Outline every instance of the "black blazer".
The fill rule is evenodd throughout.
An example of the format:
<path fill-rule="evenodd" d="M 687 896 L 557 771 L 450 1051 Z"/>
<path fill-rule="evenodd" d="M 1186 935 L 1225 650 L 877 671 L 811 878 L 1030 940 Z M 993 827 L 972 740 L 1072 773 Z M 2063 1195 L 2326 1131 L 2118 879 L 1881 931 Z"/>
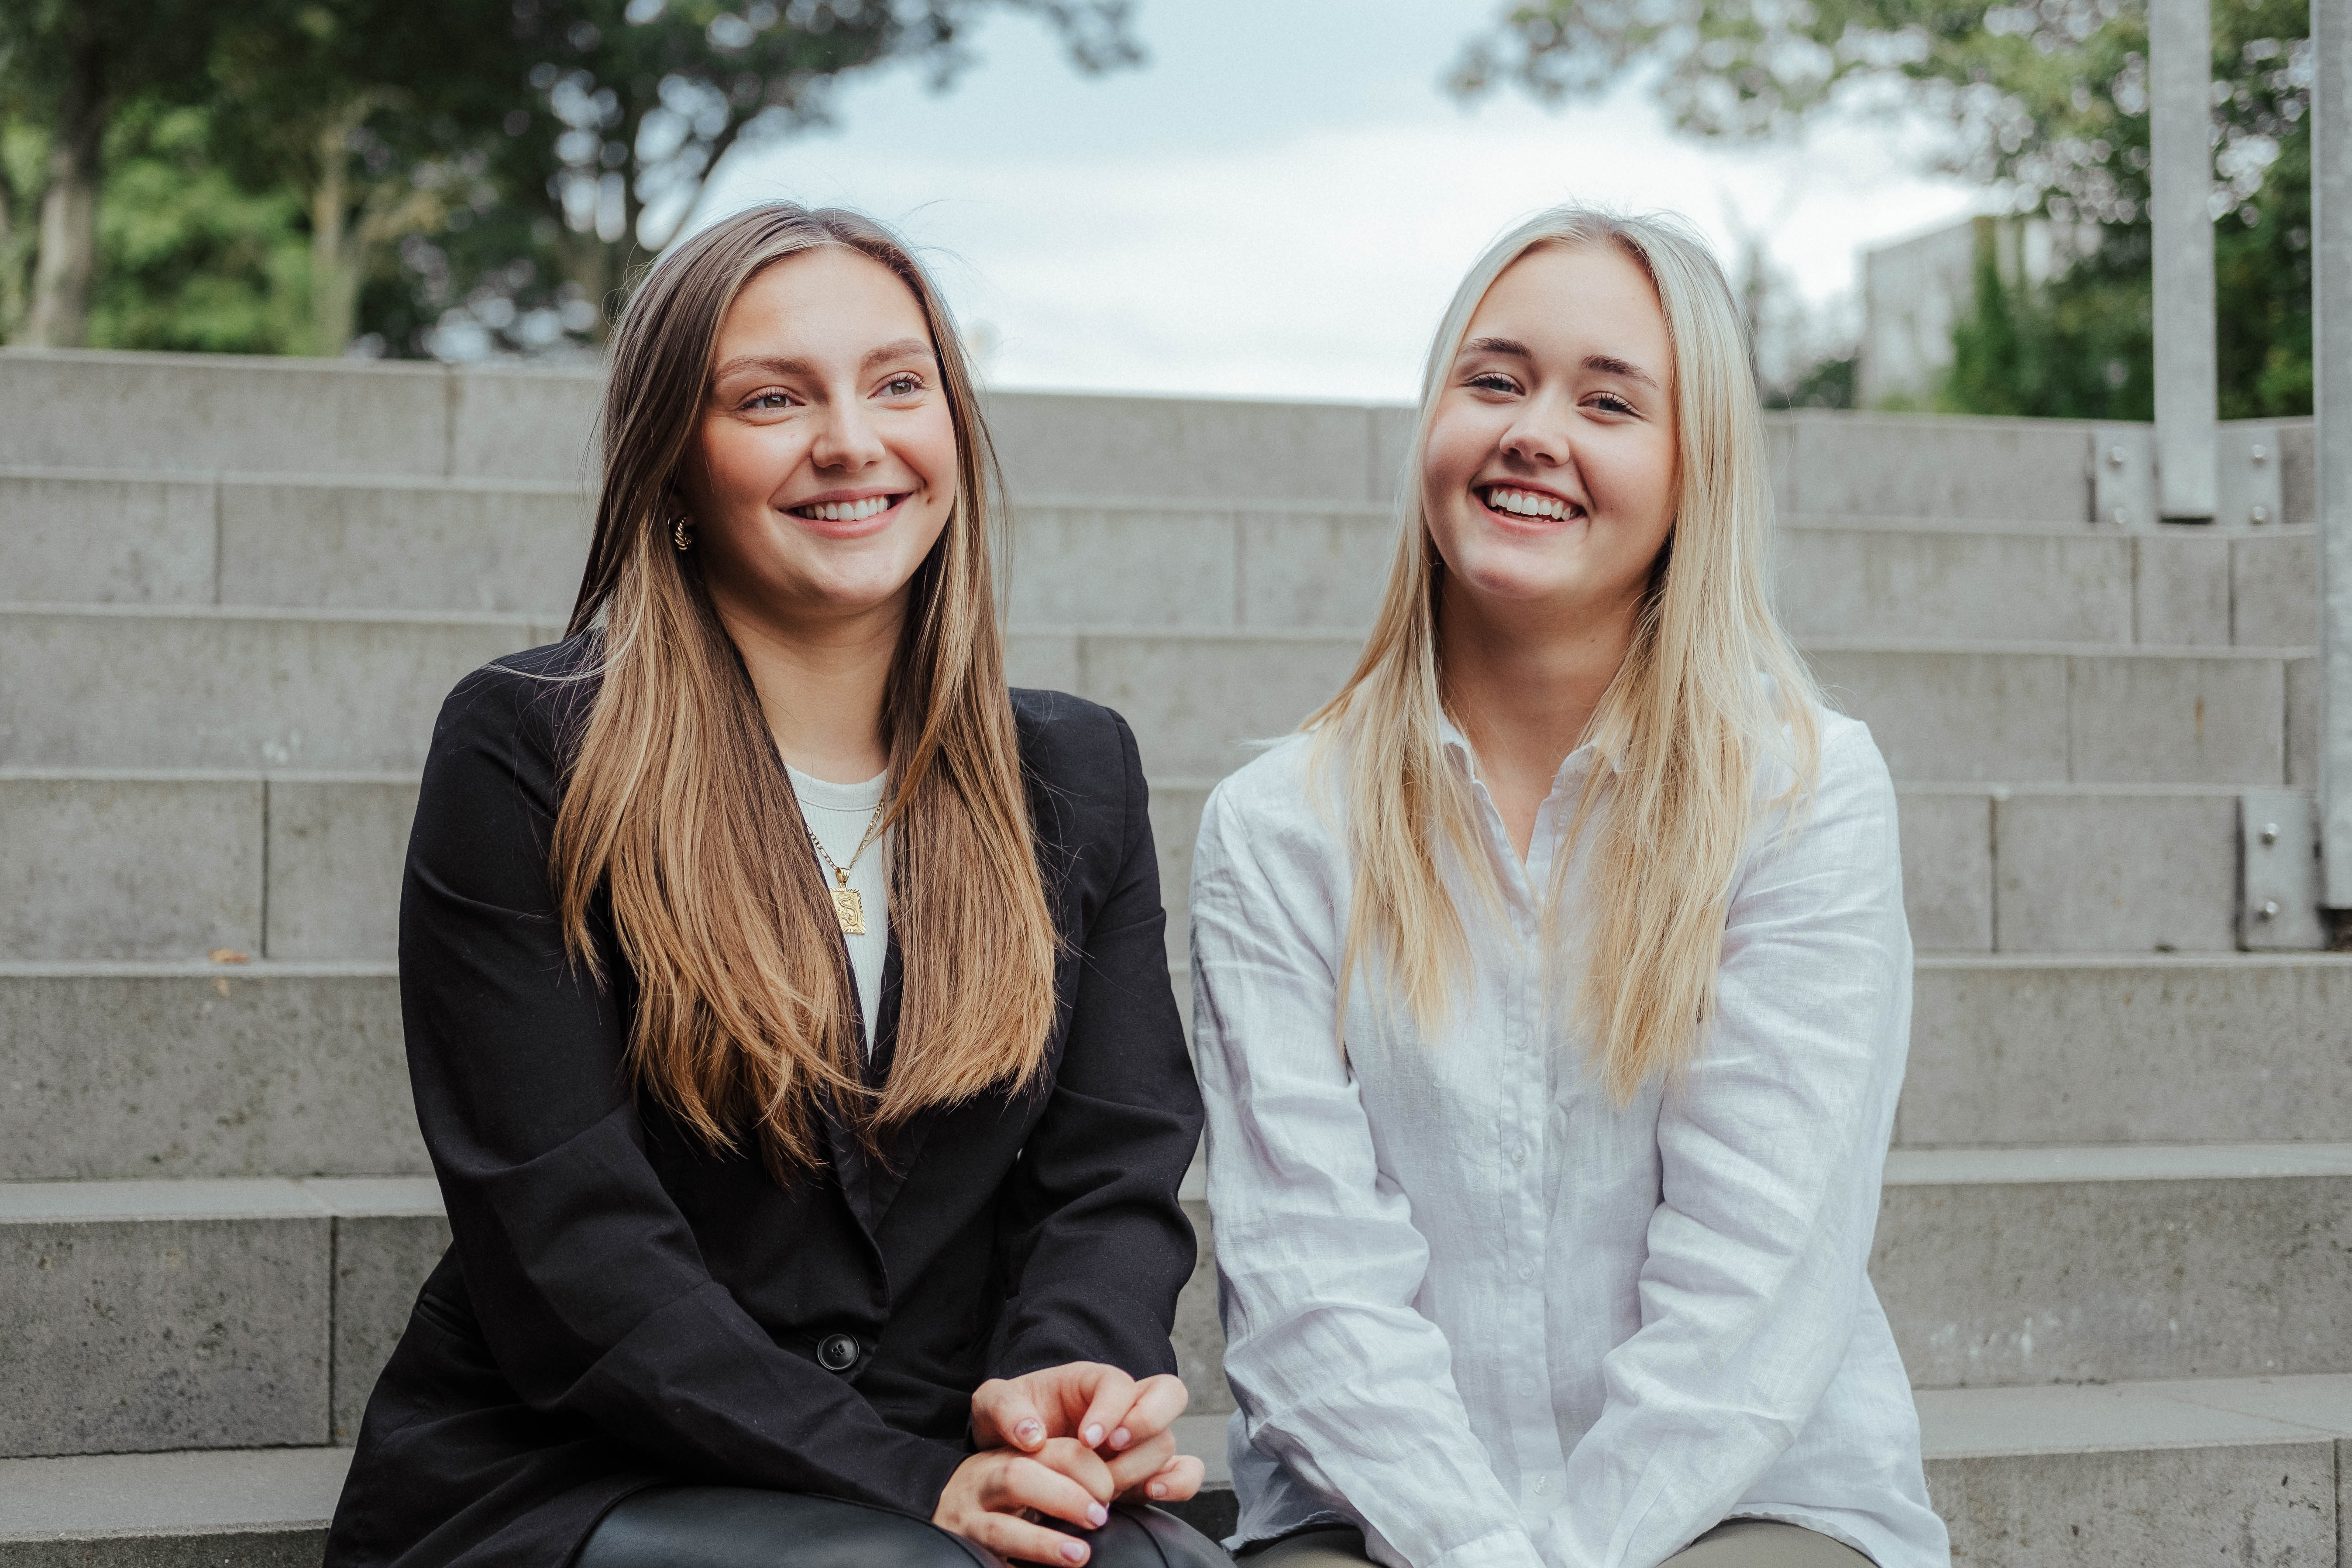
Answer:
<path fill-rule="evenodd" d="M 1055 973 L 1059 1008 L 1042 1087 L 919 1117 L 872 1163 L 835 1126 L 827 1168 L 785 1190 L 769 1180 L 755 1152 L 714 1158 L 657 1107 L 635 1100 L 621 1068 L 633 986 L 606 920 L 596 933 L 613 986 L 602 993 L 564 957 L 546 871 L 566 747 L 593 685 L 533 679 L 577 667 L 578 639 L 501 660 L 459 683 L 436 723 L 411 841 L 401 916 L 401 991 L 415 1097 L 454 1232 L 370 1401 L 325 1554 L 330 1567 L 496 1563 L 560 1568 L 612 1502 L 663 1479 L 744 1485 L 849 1499 L 927 1518 L 968 1447 L 969 1394 L 981 1381 L 1080 1359 L 1112 1363 L 1139 1376 L 1174 1370 L 1169 1328 L 1196 1252 L 1177 1191 L 1200 1131 L 1201 1106 L 1171 993 L 1145 784 L 1129 728 L 1110 710 L 1056 692 L 1015 691 L 1015 719 L 1049 904 L 1066 949 Z M 887 1073 L 898 998 L 892 944 L 870 1071 Z"/>

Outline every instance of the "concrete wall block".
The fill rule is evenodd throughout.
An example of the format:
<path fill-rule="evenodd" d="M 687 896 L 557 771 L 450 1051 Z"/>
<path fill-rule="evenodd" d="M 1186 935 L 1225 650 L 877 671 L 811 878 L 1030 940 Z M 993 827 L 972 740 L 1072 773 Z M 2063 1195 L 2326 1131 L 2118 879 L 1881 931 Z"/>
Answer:
<path fill-rule="evenodd" d="M 1030 688 L 1079 694 L 1080 686 L 1078 638 L 1072 635 L 1015 630 L 1005 637 L 1006 673 L 1009 684 L 1016 688 Z"/>
<path fill-rule="evenodd" d="M 2352 1358 L 2352 1176 L 2276 1176 L 2257 1178 L 1887 1184 L 1870 1268 L 1915 1385 L 1923 1388 L 2343 1372 Z"/>
<path fill-rule="evenodd" d="M 1227 628 L 1235 623 L 1240 596 L 1234 519 L 1225 510 L 1116 509 L 1040 505 L 1015 510 L 1016 528 L 1009 542 L 1009 619 L 1018 625 Z"/>
<path fill-rule="evenodd" d="M 1394 500 L 1419 427 L 1419 407 L 1412 405 L 1376 405 L 1370 410 L 1372 428 L 1372 479 L 1366 500 L 1385 505 Z"/>
<path fill-rule="evenodd" d="M 2281 457 L 2282 522 L 2309 526 L 2316 521 L 2315 422 L 2309 416 L 2274 421 L 2278 432 Z"/>
<path fill-rule="evenodd" d="M 1363 513 L 1299 514 L 1244 512 L 1238 519 L 1240 570 L 1240 621 L 1245 626 L 1276 630 L 1342 630 L 1360 635 L 1370 629 L 1393 558 L 1397 524 L 1391 517 Z"/>
<path fill-rule="evenodd" d="M 1360 650 L 1356 637 L 1175 637 L 1088 636 L 1080 640 L 1081 694 L 1120 710 L 1134 728 L 1147 773 L 1217 777 L 1250 760 L 1247 741 L 1281 738 L 1339 689 Z"/>
<path fill-rule="evenodd" d="M 0 474 L 0 517 L 8 521 L 0 541 L 0 595 L 16 602 L 159 604 L 206 604 L 214 599 L 215 509 L 210 482 Z"/>
<path fill-rule="evenodd" d="M 1930 1495 L 1950 1531 L 1954 1568 L 2146 1568 L 2151 1564 L 2206 1564 L 2217 1568 L 2336 1568 L 2337 1558 L 2335 1458 L 2329 1442 L 2317 1442 L 1937 1458 L 1926 1464 Z"/>
<path fill-rule="evenodd" d="M 2233 951 L 2236 946 L 2237 800 L 2235 795 L 2041 795 L 2021 792 L 1994 804 L 1998 948 L 2003 952 Z"/>
<path fill-rule="evenodd" d="M 2232 640 L 2231 542 L 2222 536 L 2184 534 L 2168 527 L 2158 533 L 2139 533 L 2130 539 L 2135 552 L 2136 640 L 2141 644 L 2177 646 L 2228 646 Z"/>
<path fill-rule="evenodd" d="M 1797 431 L 1793 416 L 1774 412 L 1763 416 L 1766 454 L 1776 515 L 1785 521 L 1797 514 L 1797 480 L 1795 471 Z"/>
<path fill-rule="evenodd" d="M 2319 535 L 2315 530 L 2239 536 L 2230 541 L 2233 642 L 2242 646 L 2280 647 L 2315 647 L 2319 640 Z"/>
<path fill-rule="evenodd" d="M 296 1205 L 231 1216 L 113 1217 L 116 1194 L 102 1194 L 87 1218 L 38 1212 L 44 1188 L 0 1194 L 0 1320 L 12 1327 L 0 1340 L 0 1384 L 11 1392 L 0 1407 L 0 1457 L 314 1444 L 327 1439 L 330 1287 L 328 1217 Z M 291 1184 L 238 1184 L 283 1189 Z"/>
<path fill-rule="evenodd" d="M 1777 598 L 1785 623 L 1797 637 L 1968 639 L 2127 644 L 2133 639 L 2133 592 L 2130 541 L 2113 535 L 1804 527 L 1780 530 L 1776 551 Z"/>
<path fill-rule="evenodd" d="M 1794 515 L 1813 518 L 1839 516 L 1979 519 L 2020 522 L 2083 522 L 2089 517 L 2088 441 L 2086 426 L 2077 422 L 1885 415 L 1801 413 L 1787 416 L 1793 433 Z"/>
<path fill-rule="evenodd" d="M 1914 1019 L 1898 1141 L 1906 1147 L 2329 1141 L 2352 1125 L 2352 959 L 2235 958 L 2070 963 L 1922 963 L 1916 973 Z"/>
<path fill-rule="evenodd" d="M 2316 790 L 2320 773 L 2319 714 L 2323 686 L 2318 658 L 2290 659 L 2285 666 L 2286 713 L 2286 783 L 2291 788 Z"/>
<path fill-rule="evenodd" d="M 1178 1371 L 1192 1396 L 1186 1413 L 1194 1415 L 1228 1414 L 1236 1406 L 1223 1368 L 1224 1344 L 1218 1303 L 1219 1297 L 1212 1217 L 1205 1201 L 1187 1200 L 1183 1206 L 1193 1226 L 1199 1250 L 1194 1271 L 1181 1292 L 1171 1338 L 1179 1363 Z"/>
<path fill-rule="evenodd" d="M 1833 707 L 1866 721 L 1897 781 L 1948 782 L 1973 781 L 2058 782 L 2068 778 L 2067 658 L 2057 654 L 1820 650 L 1809 658 Z"/>
<path fill-rule="evenodd" d="M 333 1333 L 333 1441 L 341 1445 L 354 1442 L 377 1378 L 407 1326 L 419 1288 L 450 1245 L 450 1230 L 430 1180 L 409 1184 L 369 1183 L 312 1183 L 311 1189 L 343 1207 L 342 1188 L 410 1185 L 432 1194 L 426 1203 L 355 1204 L 360 1212 L 339 1214 L 335 1221 L 335 1313 Z"/>
<path fill-rule="evenodd" d="M 1914 791 L 1902 793 L 1898 804 L 1906 910 L 1915 947 L 1922 951 L 1990 952 L 1993 940 L 1991 802 L 1984 793 L 1948 794 Z"/>
<path fill-rule="evenodd" d="M 2285 680 L 2282 661 L 2263 658 L 2134 657 L 2130 658 L 2074 657 L 2068 661 L 2072 777 L 2080 782 L 2278 785 L 2285 776 Z"/>
<path fill-rule="evenodd" d="M 222 484 L 220 601 L 226 605 L 361 610 L 448 610 L 567 616 L 577 591 L 590 536 L 592 503 L 583 493 L 448 486 L 364 486 L 324 483 L 240 481 Z"/>
<path fill-rule="evenodd" d="M 226 469 L 352 474 L 438 475 L 447 468 L 446 372 L 438 365 L 362 363 L 315 359 L 10 349 L 0 359 L 0 464 L 199 473 Z M 125 418 L 136 419 L 136 439 L 124 438 Z"/>
<path fill-rule="evenodd" d="M 189 966 L 142 973 L 73 972 L 0 974 L 0 1182 L 419 1173 L 429 1168 L 417 1130 L 406 1069 L 396 980 L 389 967 L 322 973 L 259 966 Z"/>
<path fill-rule="evenodd" d="M 197 958 L 218 947 L 257 952 L 262 935 L 261 786 L 257 781 L 21 777 L 0 777 L 0 884 L 11 891 L 0 903 L 0 960 Z"/>
<path fill-rule="evenodd" d="M 459 679 L 493 658 L 549 640 L 547 626 L 513 622 L 226 616 L 58 612 L 0 612 L 0 763 L 40 767 L 312 768 L 405 773 L 420 766 L 442 699 Z"/>
<path fill-rule="evenodd" d="M 1189 885 L 1195 838 L 1208 792 L 1207 786 L 1185 783 L 1160 783 L 1153 786 L 1150 803 L 1150 819 L 1157 856 L 1162 901 L 1167 915 L 1168 946 L 1171 966 L 1180 968 L 1189 962 Z"/>
<path fill-rule="evenodd" d="M 266 951 L 270 959 L 396 959 L 398 907 L 407 842 L 419 790 L 413 783 L 307 782 L 273 779 L 268 784 L 268 885 Z"/>
<path fill-rule="evenodd" d="M 604 380 L 602 371 L 517 366 L 509 364 L 455 367 L 449 373 L 449 458 L 446 472 L 454 477 L 551 481 L 593 489 L 601 469 L 593 435 Z"/>
<path fill-rule="evenodd" d="M 1101 497 L 1115 485 L 1118 495 L 1170 500 L 1196 499 L 1352 501 L 1376 500 L 1372 412 L 1368 405 L 1171 397 L 1155 398 L 1048 394 L 1000 394 L 987 399 L 987 416 L 1014 497 Z"/>

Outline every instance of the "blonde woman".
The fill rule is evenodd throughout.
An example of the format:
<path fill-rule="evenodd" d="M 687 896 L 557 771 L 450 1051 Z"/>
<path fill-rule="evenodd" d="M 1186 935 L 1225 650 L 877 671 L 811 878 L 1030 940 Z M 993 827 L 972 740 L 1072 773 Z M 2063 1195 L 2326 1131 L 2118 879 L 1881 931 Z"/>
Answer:
<path fill-rule="evenodd" d="M 618 325 L 604 414 L 604 482 L 587 570 L 566 641 L 499 661 L 462 681 L 443 709 L 425 772 L 402 902 L 401 985 L 415 1101 L 455 1235 L 370 1401 L 325 1556 L 328 1564 L 551 1568 L 982 1568 L 1002 1557 L 1107 1568 L 1222 1563 L 1215 1547 L 1150 1503 L 1192 1496 L 1202 1470 L 1168 1436 L 1183 1402 L 1168 1331 L 1195 1248 L 1177 1196 L 1201 1114 L 1168 975 L 1145 787 L 1126 724 L 1088 702 L 1006 688 L 990 584 L 991 448 L 951 323 L 904 246 L 857 215 L 769 205 L 689 237 L 654 268 Z"/>
<path fill-rule="evenodd" d="M 1209 1184 L 1236 1414 L 1230 1433 L 1243 1560 L 1257 1568 L 1373 1562 L 1423 1568 L 1941 1568 L 1949 1548 L 1926 1497 L 1908 1381 L 1864 1271 L 1906 1042 L 1910 968 L 1890 782 L 1865 728 L 1826 710 L 1769 609 L 1764 571 L 1770 504 L 1757 406 L 1733 299 L 1704 247 L 1675 224 L 1559 209 L 1510 234 L 1469 273 L 1435 339 L 1401 509 L 1403 527 L 1376 628 L 1344 690 L 1294 737 L 1223 783 L 1200 829 L 1192 899 L 1197 1052 L 1209 1113 Z"/>

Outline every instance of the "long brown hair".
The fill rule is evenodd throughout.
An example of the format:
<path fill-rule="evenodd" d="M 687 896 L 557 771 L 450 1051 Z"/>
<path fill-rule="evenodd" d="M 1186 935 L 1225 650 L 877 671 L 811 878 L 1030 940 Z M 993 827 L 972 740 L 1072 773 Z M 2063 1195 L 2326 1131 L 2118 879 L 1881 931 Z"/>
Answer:
<path fill-rule="evenodd" d="M 860 214 L 772 203 L 725 219 L 680 244 L 639 285 L 616 330 L 602 415 L 603 482 L 594 534 L 568 634 L 598 633 L 591 667 L 602 679 L 583 726 L 553 834 L 551 871 L 567 950 L 604 981 L 591 931 L 593 900 L 609 889 L 611 921 L 636 985 L 627 1058 L 636 1084 L 714 1151 L 733 1151 L 749 1132 L 779 1181 L 819 1163 L 816 1121 L 827 1102 L 866 1139 L 923 1110 L 1032 1082 L 1042 1064 L 1054 1012 L 1056 940 L 1036 861 L 992 588 L 990 524 L 997 467 L 957 334 L 934 288 L 898 238 Z M 905 976 L 895 1056 L 886 1088 L 868 1090 L 859 1072 L 854 992 L 832 904 L 748 670 L 711 604 L 698 562 L 671 543 L 724 314 L 752 278 L 784 258 L 821 246 L 846 247 L 890 269 L 923 310 L 958 441 L 958 493 L 941 536 L 917 570 L 880 715 L 888 757 L 889 888 Z"/>

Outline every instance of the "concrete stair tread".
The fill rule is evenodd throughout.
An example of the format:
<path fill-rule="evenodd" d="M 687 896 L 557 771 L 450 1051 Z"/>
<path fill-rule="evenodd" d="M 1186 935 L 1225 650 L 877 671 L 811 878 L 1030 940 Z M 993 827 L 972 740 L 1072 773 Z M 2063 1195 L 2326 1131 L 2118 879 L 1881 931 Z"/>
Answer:
<path fill-rule="evenodd" d="M 437 1182 L 427 1176 L 377 1177 L 209 1177 L 0 1183 L 0 1224 L 36 1224 L 207 1219 L 260 1220 L 291 1217 L 379 1218 L 439 1215 L 443 1206 Z"/>
<path fill-rule="evenodd" d="M 164 1535 L 322 1529 L 331 1517 L 352 1454 L 345 1447 L 202 1450 L 0 1460 L 0 1543 L 131 1535 Z"/>
<path fill-rule="evenodd" d="M 2272 1445 L 2352 1437 L 2352 1373 L 1917 1392 L 1925 1456 L 1930 1460 Z M 293 1447 L 0 1460 L 0 1542 L 117 1535 L 322 1528 L 331 1515 L 352 1455 L 348 1448 Z M 1202 1459 L 1208 1490 L 1230 1489 L 1225 1415 L 1200 1415 L 1176 1422 L 1177 1447 Z"/>
<path fill-rule="evenodd" d="M 2352 1142 L 2242 1142 L 2201 1144 L 2112 1144 L 2024 1148 L 1892 1149 L 1887 1158 L 1884 1183 L 1889 1186 L 1944 1186 L 2029 1184 L 2290 1179 L 2352 1175 Z"/>

